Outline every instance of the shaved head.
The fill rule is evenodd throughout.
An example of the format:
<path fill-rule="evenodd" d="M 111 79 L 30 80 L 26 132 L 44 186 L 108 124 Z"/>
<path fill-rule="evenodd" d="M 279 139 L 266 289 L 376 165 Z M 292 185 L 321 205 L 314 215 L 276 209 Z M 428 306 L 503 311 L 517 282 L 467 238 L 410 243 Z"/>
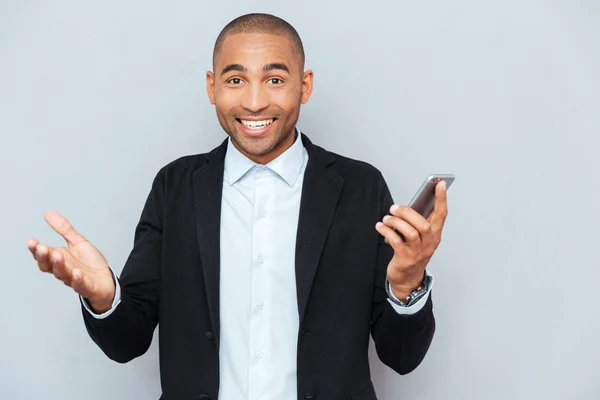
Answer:
<path fill-rule="evenodd" d="M 213 66 L 214 68 L 215 59 L 219 54 L 224 40 L 227 36 L 238 34 L 267 34 L 286 37 L 290 40 L 293 47 L 293 53 L 297 56 L 301 66 L 302 71 L 304 67 L 305 57 L 303 45 L 300 37 L 294 27 L 284 20 L 278 17 L 269 14 L 255 13 L 251 13 L 236 18 L 226 25 L 220 33 L 216 40 L 213 53 Z"/>

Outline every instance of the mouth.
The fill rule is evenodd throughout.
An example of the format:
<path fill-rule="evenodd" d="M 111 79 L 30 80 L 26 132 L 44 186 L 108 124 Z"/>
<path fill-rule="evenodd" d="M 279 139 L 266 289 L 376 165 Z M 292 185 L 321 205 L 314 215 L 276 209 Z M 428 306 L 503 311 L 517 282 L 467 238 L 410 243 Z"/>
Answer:
<path fill-rule="evenodd" d="M 266 134 L 270 129 L 273 124 L 278 118 L 265 119 L 261 120 L 250 120 L 246 119 L 236 118 L 236 120 L 246 134 L 250 136 L 260 136 Z"/>

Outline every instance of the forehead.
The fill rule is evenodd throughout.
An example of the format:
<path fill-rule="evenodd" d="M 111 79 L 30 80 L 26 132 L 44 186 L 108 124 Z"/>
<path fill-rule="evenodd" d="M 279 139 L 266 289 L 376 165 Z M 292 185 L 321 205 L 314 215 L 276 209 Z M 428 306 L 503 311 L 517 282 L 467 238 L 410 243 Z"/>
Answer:
<path fill-rule="evenodd" d="M 231 64 L 240 64 L 250 69 L 261 68 L 266 64 L 276 62 L 283 62 L 291 69 L 299 69 L 298 56 L 295 54 L 293 42 L 288 38 L 284 36 L 267 34 L 233 34 L 226 37 L 221 44 L 221 48 L 214 60 L 215 68 L 218 71 L 220 67 Z"/>

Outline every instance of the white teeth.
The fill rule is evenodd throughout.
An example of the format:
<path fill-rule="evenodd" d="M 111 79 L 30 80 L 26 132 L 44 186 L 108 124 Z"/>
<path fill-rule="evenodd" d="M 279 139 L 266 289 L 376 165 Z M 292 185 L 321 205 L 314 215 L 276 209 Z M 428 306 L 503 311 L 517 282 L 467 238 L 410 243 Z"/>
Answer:
<path fill-rule="evenodd" d="M 254 121 L 242 120 L 240 119 L 241 123 L 245 126 L 249 128 L 256 129 L 260 129 L 270 124 L 275 120 L 271 119 L 259 121 Z"/>

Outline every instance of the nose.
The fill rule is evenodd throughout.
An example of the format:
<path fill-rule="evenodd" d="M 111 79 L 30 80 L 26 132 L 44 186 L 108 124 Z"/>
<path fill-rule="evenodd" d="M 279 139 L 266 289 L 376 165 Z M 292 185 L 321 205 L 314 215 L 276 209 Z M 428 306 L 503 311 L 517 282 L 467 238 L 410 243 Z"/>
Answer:
<path fill-rule="evenodd" d="M 261 83 L 254 82 L 245 86 L 241 102 L 241 106 L 248 111 L 253 113 L 257 113 L 264 109 L 268 107 L 269 104 L 266 90 Z"/>

